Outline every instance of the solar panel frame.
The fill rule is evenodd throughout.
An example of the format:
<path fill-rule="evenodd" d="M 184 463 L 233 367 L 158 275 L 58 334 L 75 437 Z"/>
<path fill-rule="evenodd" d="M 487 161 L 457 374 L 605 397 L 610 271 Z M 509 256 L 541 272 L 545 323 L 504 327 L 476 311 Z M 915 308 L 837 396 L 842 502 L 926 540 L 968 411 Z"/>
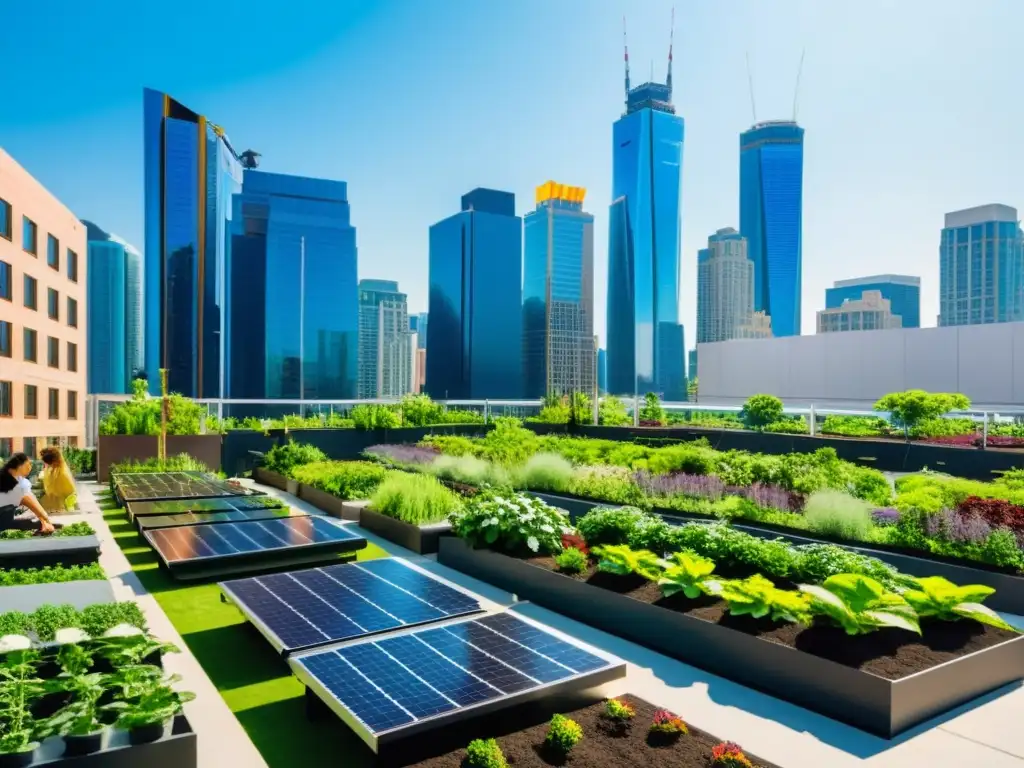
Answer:
<path fill-rule="evenodd" d="M 626 675 L 626 664 L 621 659 L 577 640 L 520 614 L 506 612 L 462 619 L 435 626 L 411 628 L 403 631 L 354 641 L 335 647 L 320 648 L 291 656 L 288 661 L 294 675 L 375 752 L 387 745 L 434 728 L 446 727 L 454 722 L 483 715 L 543 697 L 573 691 L 588 690 Z M 422 642 L 419 636 L 450 630 L 464 625 L 486 623 L 495 617 L 509 617 L 533 631 L 538 631 L 601 662 L 601 666 L 584 671 L 566 670 L 572 673 L 563 678 L 533 685 L 506 692 L 475 673 L 471 664 L 467 670 L 448 658 L 447 666 L 459 669 L 468 676 L 482 681 L 499 694 L 485 699 L 441 709 L 421 687 L 408 700 L 394 699 L 379 685 L 384 673 L 378 674 L 376 681 L 365 672 L 374 672 L 367 663 L 362 669 L 353 660 L 364 654 L 352 650 L 369 644 L 382 650 L 403 672 L 393 676 L 416 677 L 424 687 L 454 704 L 453 681 L 439 673 L 429 673 L 437 685 L 447 684 L 448 694 L 427 682 L 423 675 L 428 673 L 427 665 L 409 666 L 391 654 L 406 637 Z M 379 712 L 383 725 L 378 729 L 366 724 L 339 696 L 334 694 L 323 680 L 311 667 L 332 665 L 343 671 L 345 683 L 354 688 L 375 689 L 381 709 L 390 708 L 392 713 Z M 465 686 L 457 688 L 470 699 L 481 697 Z M 414 705 L 425 713 L 415 717 L 408 708 Z M 395 716 L 394 706 L 406 712 L 404 717 Z M 438 660 L 447 658 L 436 652 Z"/>
<path fill-rule="evenodd" d="M 219 586 L 226 597 L 264 637 L 273 648 L 285 658 L 300 652 L 333 646 L 350 641 L 481 614 L 485 611 L 478 597 L 456 585 L 448 583 L 435 575 L 400 558 L 382 558 L 363 562 L 325 566 L 266 577 L 253 577 L 221 582 Z M 304 574 L 323 573 L 327 575 L 336 574 L 343 569 L 352 569 L 383 582 L 378 588 L 386 584 L 435 609 L 439 616 L 405 621 L 395 613 L 400 610 L 392 603 L 376 604 L 367 593 L 355 591 L 354 600 L 363 600 L 394 619 L 386 625 L 373 629 L 357 624 L 360 618 L 349 605 L 332 603 L 326 591 L 311 589 L 316 585 L 302 583 L 298 578 Z M 330 606 L 332 610 L 351 621 L 359 631 L 351 634 L 332 636 L 325 633 L 309 620 L 313 616 L 305 616 L 276 594 L 277 603 L 268 603 L 271 607 L 266 611 L 261 610 L 241 593 L 241 588 L 256 582 L 269 594 L 274 594 L 264 582 L 284 576 L 294 578 L 296 582 Z M 300 623 L 304 622 L 325 636 L 322 640 L 305 643 L 292 643 L 283 638 L 268 616 L 276 611 Z M 442 601 L 453 596 L 464 598 L 464 610 L 452 605 L 446 610 Z M 334 579 L 345 590 L 354 591 L 351 586 Z M 425 591 L 421 596 L 408 588 L 413 586 Z"/>
<path fill-rule="evenodd" d="M 198 471 L 174 471 L 170 472 L 131 473 L 114 475 L 114 491 L 121 503 L 163 500 L 175 500 L 265 495 L 259 491 L 231 486 L 209 473 Z M 153 479 L 168 484 L 177 483 L 182 486 L 186 484 L 200 486 L 187 492 L 183 489 L 177 491 L 166 487 L 161 489 L 152 484 Z"/>
<path fill-rule="evenodd" d="M 239 523 L 308 517 L 310 513 L 288 507 L 246 510 L 231 509 L 213 512 L 188 512 L 170 515 L 153 515 L 137 516 L 134 520 L 139 531 L 153 530 L 201 525 L 215 525 L 229 523 Z"/>

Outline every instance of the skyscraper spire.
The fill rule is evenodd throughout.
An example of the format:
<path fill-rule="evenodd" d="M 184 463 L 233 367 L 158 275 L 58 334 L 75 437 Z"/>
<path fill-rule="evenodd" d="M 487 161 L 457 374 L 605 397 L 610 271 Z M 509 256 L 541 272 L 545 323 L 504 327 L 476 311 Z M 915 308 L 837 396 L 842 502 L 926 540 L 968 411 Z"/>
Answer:
<path fill-rule="evenodd" d="M 674 39 L 674 8 L 673 6 L 671 15 L 670 38 L 670 44 L 668 56 L 668 69 L 667 73 L 666 84 L 671 94 L 672 84 L 673 45 Z"/>
<path fill-rule="evenodd" d="M 623 27 L 624 49 L 625 79 L 625 92 L 627 100 L 630 89 L 630 82 L 629 63 L 628 48 L 626 30 L 626 19 L 623 15 Z"/>

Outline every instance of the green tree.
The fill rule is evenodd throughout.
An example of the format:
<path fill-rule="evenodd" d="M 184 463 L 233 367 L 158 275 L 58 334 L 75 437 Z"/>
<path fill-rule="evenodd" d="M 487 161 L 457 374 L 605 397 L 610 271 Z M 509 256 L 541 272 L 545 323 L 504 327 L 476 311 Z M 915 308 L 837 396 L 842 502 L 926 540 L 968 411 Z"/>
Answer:
<path fill-rule="evenodd" d="M 874 404 L 875 411 L 888 411 L 894 425 L 904 430 L 905 437 L 909 438 L 910 430 L 923 421 L 940 417 L 954 410 L 965 410 L 971 407 L 970 400 L 965 395 L 957 393 L 930 393 L 923 390 L 909 390 L 902 392 L 888 393 Z"/>
<path fill-rule="evenodd" d="M 644 404 L 640 407 L 639 420 L 647 425 L 663 425 L 665 422 L 665 412 L 661 405 L 658 395 L 652 392 L 648 392 L 644 398 Z"/>
<path fill-rule="evenodd" d="M 623 426 L 631 424 L 631 420 L 626 407 L 622 400 L 617 397 L 609 395 L 600 400 L 598 418 L 599 416 L 599 424 L 605 426 Z"/>
<path fill-rule="evenodd" d="M 753 429 L 762 429 L 770 424 L 781 420 L 783 413 L 783 402 L 777 397 L 765 394 L 757 394 L 750 397 L 743 406 L 740 416 L 747 426 Z"/>

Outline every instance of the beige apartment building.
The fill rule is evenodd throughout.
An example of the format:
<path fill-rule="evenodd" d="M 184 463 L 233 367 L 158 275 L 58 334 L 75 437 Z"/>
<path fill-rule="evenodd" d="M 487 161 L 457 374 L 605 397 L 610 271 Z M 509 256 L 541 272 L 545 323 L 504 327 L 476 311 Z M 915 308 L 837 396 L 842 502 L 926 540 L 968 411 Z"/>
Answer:
<path fill-rule="evenodd" d="M 36 458 L 46 444 L 84 445 L 86 376 L 86 229 L 76 216 L 0 148 L 0 457 L 21 450 Z"/>

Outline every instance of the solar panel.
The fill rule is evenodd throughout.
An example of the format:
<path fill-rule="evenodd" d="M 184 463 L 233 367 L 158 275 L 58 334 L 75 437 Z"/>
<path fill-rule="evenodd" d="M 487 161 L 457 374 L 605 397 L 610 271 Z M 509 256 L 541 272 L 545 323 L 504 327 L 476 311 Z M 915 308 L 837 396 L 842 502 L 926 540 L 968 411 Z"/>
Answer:
<path fill-rule="evenodd" d="M 232 509 L 219 512 L 188 512 L 171 515 L 149 515 L 136 517 L 136 522 L 140 531 L 185 526 L 255 521 L 307 516 L 306 512 L 286 507 L 272 508 L 237 510 Z"/>
<path fill-rule="evenodd" d="M 225 594 L 267 638 L 277 651 L 286 655 L 302 650 L 377 633 L 479 612 L 481 607 L 477 599 L 450 586 L 427 573 L 396 559 L 379 559 L 361 563 L 341 564 L 295 572 L 228 581 L 220 585 Z"/>
<path fill-rule="evenodd" d="M 332 649 L 323 649 L 291 657 L 289 662 L 297 677 L 312 690 L 375 751 L 384 744 L 464 717 L 481 714 L 557 691 L 590 688 L 626 674 L 623 661 L 590 650 L 535 623 L 512 614 L 501 613 L 374 640 L 361 641 Z"/>
<path fill-rule="evenodd" d="M 115 475 L 114 483 L 116 491 L 122 502 L 168 499 L 209 498 L 249 495 L 255 493 L 239 486 L 231 485 L 207 473 L 188 471 L 189 472 L 164 472 Z"/>
<path fill-rule="evenodd" d="M 366 540 L 354 532 L 353 528 L 325 517 L 303 516 L 283 519 L 164 528 L 142 531 L 144 536 L 173 575 L 184 578 L 221 572 L 263 569 L 286 563 L 311 562 L 339 552 L 352 551 L 366 546 Z"/>
<path fill-rule="evenodd" d="M 127 504 L 128 515 L 134 520 L 140 517 L 174 515 L 190 513 L 204 513 L 259 510 L 271 508 L 280 508 L 285 506 L 284 501 L 270 496 L 236 496 L 217 498 L 153 501 L 132 501 Z"/>

